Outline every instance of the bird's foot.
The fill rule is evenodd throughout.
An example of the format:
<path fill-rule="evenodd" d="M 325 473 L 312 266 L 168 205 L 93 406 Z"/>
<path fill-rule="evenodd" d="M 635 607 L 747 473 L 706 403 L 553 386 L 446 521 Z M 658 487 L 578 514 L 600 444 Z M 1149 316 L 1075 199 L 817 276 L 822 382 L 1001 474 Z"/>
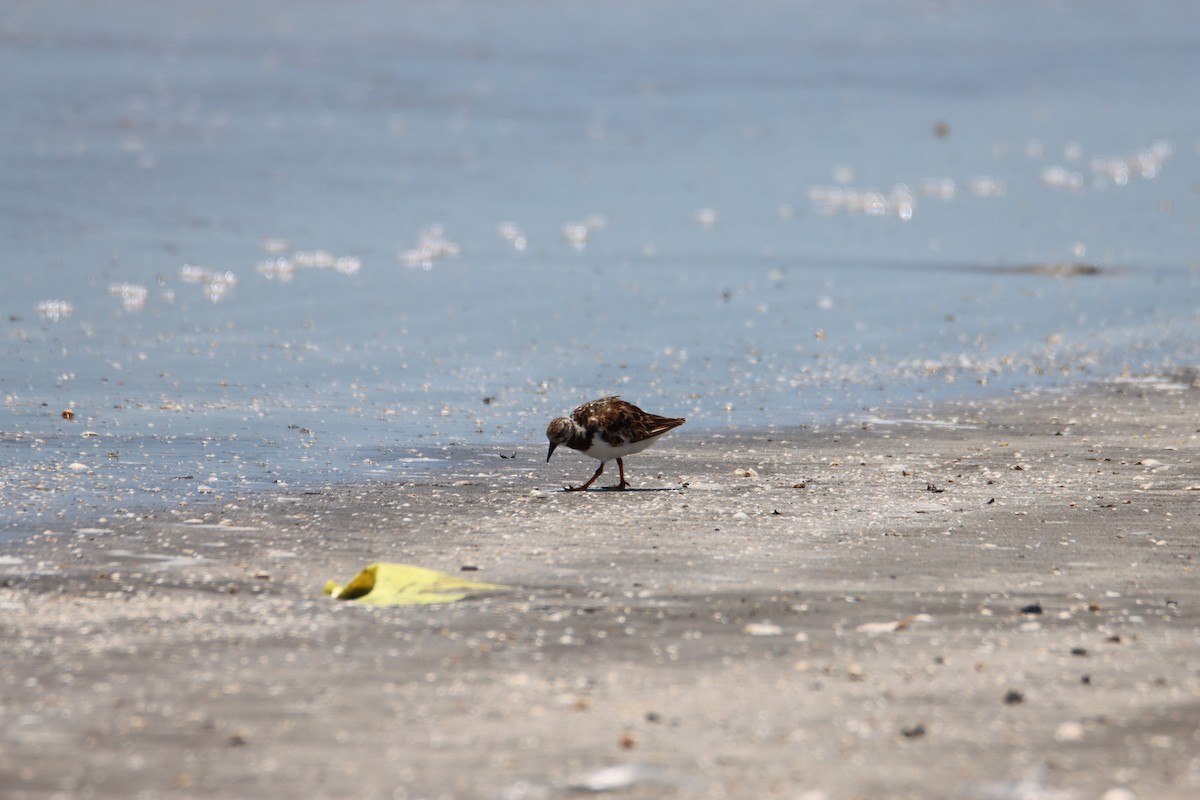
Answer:
<path fill-rule="evenodd" d="M 608 491 L 623 491 L 627 489 L 629 484 L 623 481 L 618 484 L 611 486 L 603 487 Z"/>
<path fill-rule="evenodd" d="M 565 486 L 563 489 L 564 492 L 579 492 L 587 490 L 587 485 L 583 485 L 581 486 Z"/>

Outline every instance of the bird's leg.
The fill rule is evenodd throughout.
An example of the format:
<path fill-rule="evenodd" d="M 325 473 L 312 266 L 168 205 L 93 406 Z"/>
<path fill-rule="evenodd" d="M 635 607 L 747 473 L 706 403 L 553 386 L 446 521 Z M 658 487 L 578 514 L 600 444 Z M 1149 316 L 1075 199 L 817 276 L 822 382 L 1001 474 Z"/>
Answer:
<path fill-rule="evenodd" d="M 604 462 L 602 461 L 594 474 L 587 482 L 580 486 L 576 487 L 564 487 L 564 491 L 584 491 L 599 478 L 603 471 L 604 467 Z"/>
<path fill-rule="evenodd" d="M 624 473 L 623 460 L 620 458 L 616 459 L 618 465 L 620 477 L 619 484 L 609 488 L 613 490 L 621 491 L 626 489 L 629 486 L 625 479 Z"/>

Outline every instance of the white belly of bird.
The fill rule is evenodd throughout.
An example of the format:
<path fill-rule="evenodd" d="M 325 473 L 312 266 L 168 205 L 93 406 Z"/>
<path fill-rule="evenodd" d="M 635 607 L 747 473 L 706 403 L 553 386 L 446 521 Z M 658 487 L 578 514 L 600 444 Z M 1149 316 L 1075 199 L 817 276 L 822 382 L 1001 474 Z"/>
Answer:
<path fill-rule="evenodd" d="M 591 448 L 586 451 L 581 451 L 587 456 L 603 461 L 621 458 L 641 452 L 653 444 L 660 437 L 658 436 L 636 442 L 614 446 L 604 441 L 597 435 L 593 440 Z"/>

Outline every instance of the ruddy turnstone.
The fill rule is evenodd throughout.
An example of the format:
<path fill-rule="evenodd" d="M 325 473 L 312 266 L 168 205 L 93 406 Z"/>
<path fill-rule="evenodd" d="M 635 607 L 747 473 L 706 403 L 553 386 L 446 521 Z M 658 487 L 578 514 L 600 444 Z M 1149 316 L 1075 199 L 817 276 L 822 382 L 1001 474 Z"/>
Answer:
<path fill-rule="evenodd" d="M 549 440 L 548 461 L 558 446 L 565 445 L 602 462 L 587 483 L 577 487 L 566 487 L 566 491 L 585 491 L 602 473 L 606 462 L 615 458 L 620 472 L 620 483 L 610 489 L 623 490 L 628 486 L 624 474 L 623 457 L 640 452 L 656 442 L 662 435 L 684 423 L 684 418 L 670 418 L 654 415 L 614 396 L 591 401 L 576 408 L 569 416 L 554 419 L 547 428 L 547 436 Z"/>

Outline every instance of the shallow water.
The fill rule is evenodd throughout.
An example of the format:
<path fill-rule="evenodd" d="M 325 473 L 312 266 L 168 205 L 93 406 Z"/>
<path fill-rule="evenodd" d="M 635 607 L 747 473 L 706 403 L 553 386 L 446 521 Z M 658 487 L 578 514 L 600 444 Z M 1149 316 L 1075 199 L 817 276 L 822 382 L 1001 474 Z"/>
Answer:
<path fill-rule="evenodd" d="M 1187 368 L 1197 362 L 1199 117 L 1189 83 L 1200 70 L 1200 7 L 1186 3 L 758 3 L 544 4 L 210 3 L 18 3 L 0 18 L 0 145 L 6 176 L 0 187 L 0 236 L 5 245 L 0 354 L 0 459 L 4 528 L 39 531 L 60 514 L 122 514 L 151 503 L 211 507 L 227 489 L 391 477 L 437 467 L 464 449 L 508 448 L 531 460 L 541 451 L 545 421 L 585 399 L 615 392 L 660 413 L 689 416 L 689 431 L 815 424 L 948 398 Z"/>

